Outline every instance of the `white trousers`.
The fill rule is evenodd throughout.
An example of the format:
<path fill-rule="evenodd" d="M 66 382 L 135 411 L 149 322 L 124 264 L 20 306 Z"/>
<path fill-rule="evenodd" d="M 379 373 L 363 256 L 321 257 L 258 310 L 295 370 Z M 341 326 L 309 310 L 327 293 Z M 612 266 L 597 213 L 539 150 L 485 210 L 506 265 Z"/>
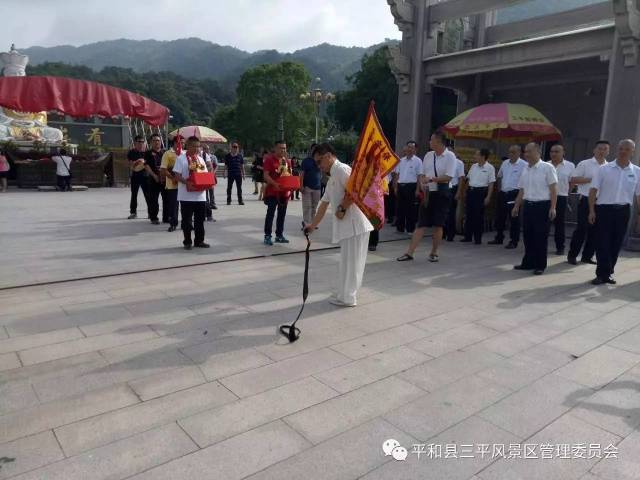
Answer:
<path fill-rule="evenodd" d="M 358 290 L 362 283 L 366 262 L 368 246 L 369 232 L 339 241 L 341 257 L 339 268 L 339 276 L 337 288 L 337 299 L 348 304 L 357 304 L 356 295 Z"/>

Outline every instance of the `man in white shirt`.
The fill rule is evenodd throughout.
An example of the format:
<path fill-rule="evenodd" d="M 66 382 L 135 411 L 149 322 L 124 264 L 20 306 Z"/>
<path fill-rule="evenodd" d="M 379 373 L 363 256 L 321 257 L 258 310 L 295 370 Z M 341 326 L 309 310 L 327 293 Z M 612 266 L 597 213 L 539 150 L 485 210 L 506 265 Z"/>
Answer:
<path fill-rule="evenodd" d="M 465 166 L 463 161 L 459 159 L 456 154 L 457 168 L 455 176 L 452 179 L 450 183 L 451 187 L 451 196 L 449 210 L 444 230 L 444 236 L 447 241 L 453 241 L 456 233 L 456 222 L 458 202 L 461 198 L 462 189 L 465 177 Z"/>
<path fill-rule="evenodd" d="M 520 216 L 512 217 L 511 213 L 513 209 L 513 205 L 518 193 L 518 183 L 521 175 L 528 163 L 521 158 L 522 150 L 518 144 L 509 146 L 508 159 L 503 161 L 497 175 L 497 180 L 499 183 L 499 191 L 497 200 L 496 221 L 496 236 L 494 240 L 487 243 L 494 245 L 502 245 L 504 240 L 504 232 L 507 219 L 510 218 L 510 240 L 506 247 L 508 249 L 515 249 L 520 239 Z"/>
<path fill-rule="evenodd" d="M 183 245 L 186 250 L 191 250 L 192 246 L 191 231 L 193 230 L 195 234 L 193 245 L 198 248 L 209 248 L 209 244 L 204 242 L 205 234 L 204 224 L 206 213 L 206 191 L 188 191 L 187 184 L 192 171 L 205 172 L 207 171 L 206 165 L 203 159 L 198 154 L 200 143 L 198 137 L 188 137 L 186 145 L 187 150 L 177 157 L 173 172 L 175 178 L 178 182 L 178 199 L 181 208 L 180 212 L 182 217 L 181 226 L 184 237 Z"/>
<path fill-rule="evenodd" d="M 547 267 L 547 253 L 550 224 L 556 217 L 557 185 L 558 180 L 555 168 L 551 165 L 541 160 L 541 150 L 539 145 L 535 143 L 529 143 L 525 148 L 525 157 L 528 163 L 521 176 L 518 184 L 519 190 L 512 212 L 512 216 L 517 216 L 523 204 L 523 236 L 525 251 L 521 264 L 513 268 L 517 270 L 533 270 L 535 275 L 541 275 Z"/>
<path fill-rule="evenodd" d="M 496 180 L 495 169 L 488 161 L 490 154 L 488 149 L 476 150 L 475 157 L 475 162 L 470 169 L 467 178 L 465 214 L 465 235 L 461 242 L 473 242 L 478 245 L 482 243 L 482 236 L 484 224 L 484 216 L 485 208 L 489 205 L 493 191 L 494 184 Z"/>
<path fill-rule="evenodd" d="M 322 220 L 330 204 L 334 213 L 332 242 L 340 245 L 341 257 L 339 267 L 339 276 L 336 295 L 330 299 L 330 303 L 343 307 L 353 307 L 357 305 L 357 292 L 362 282 L 366 261 L 369 233 L 374 228 L 361 210 L 353 202 L 351 197 L 346 191 L 346 185 L 351 174 L 351 167 L 337 160 L 335 151 L 331 145 L 325 143 L 316 146 L 313 151 L 313 157 L 322 171 L 330 175 L 326 188 L 313 221 L 310 225 L 305 225 L 305 231 L 309 234 L 314 232 Z"/>
<path fill-rule="evenodd" d="M 423 236 L 427 227 L 433 227 L 432 248 L 428 258 L 432 262 L 439 262 L 438 250 L 443 238 L 443 229 L 448 215 L 450 203 L 450 181 L 456 175 L 457 161 L 455 154 L 446 148 L 446 138 L 443 132 L 437 131 L 430 137 L 430 146 L 432 150 L 425 155 L 423 163 L 422 173 L 419 177 L 418 183 L 428 186 L 425 192 L 425 200 L 421 203 L 419 212 L 418 227 L 414 232 L 407 252 L 396 260 L 401 261 L 408 261 L 413 260 L 413 255 Z"/>
<path fill-rule="evenodd" d="M 565 251 L 565 241 L 566 237 L 565 230 L 566 213 L 570 188 L 571 178 L 575 169 L 575 164 L 564 159 L 564 147 L 560 144 L 551 146 L 550 153 L 551 160 L 548 162 L 555 168 L 558 179 L 556 216 L 553 222 L 554 228 L 554 237 L 556 249 L 556 255 L 564 255 Z"/>
<path fill-rule="evenodd" d="M 631 160 L 635 150 L 635 142 L 630 139 L 626 139 L 619 142 L 618 146 L 617 157 L 614 161 L 599 167 L 592 180 L 589 197 L 589 222 L 596 227 L 596 255 L 597 259 L 596 278 L 591 282 L 595 285 L 607 284 L 616 284 L 612 277 L 622 243 L 628 228 L 631 208 L 635 197 L 640 205 L 640 167 L 632 164 Z"/>
<path fill-rule="evenodd" d="M 70 167 L 72 160 L 71 156 L 67 156 L 66 149 L 59 149 L 59 155 L 51 157 L 56 164 L 56 171 L 58 190 L 61 191 L 72 191 L 71 184 L 71 176 Z"/>
<path fill-rule="evenodd" d="M 573 265 L 577 265 L 577 258 L 582 249 L 581 263 L 597 264 L 593 259 L 595 252 L 595 227 L 588 222 L 589 207 L 588 203 L 590 186 L 592 179 L 599 167 L 605 164 L 610 151 L 610 145 L 608 141 L 604 140 L 599 140 L 596 144 L 593 152 L 594 156 L 589 159 L 581 161 L 576 168 L 571 179 L 571 183 L 577 185 L 579 196 L 580 194 L 577 212 L 577 224 L 572 236 L 567 261 Z"/>
<path fill-rule="evenodd" d="M 408 141 L 406 145 L 406 154 L 401 158 L 394 171 L 394 188 L 397 200 L 397 215 L 395 225 L 398 233 L 402 233 L 406 232 L 413 233 L 417 219 L 420 189 L 417 182 L 422 168 L 422 162 L 420 158 L 415 155 L 416 151 L 416 143 L 413 141 Z"/>

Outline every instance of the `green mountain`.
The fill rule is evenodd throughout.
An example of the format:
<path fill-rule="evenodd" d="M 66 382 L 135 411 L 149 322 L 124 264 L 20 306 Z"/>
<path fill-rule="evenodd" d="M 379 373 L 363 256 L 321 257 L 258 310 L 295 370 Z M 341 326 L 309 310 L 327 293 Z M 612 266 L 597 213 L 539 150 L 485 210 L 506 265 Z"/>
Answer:
<path fill-rule="evenodd" d="M 20 50 L 30 56 L 30 65 L 52 62 L 86 66 L 97 71 L 109 66 L 131 69 L 138 73 L 149 72 L 170 71 L 185 77 L 200 79 L 208 78 L 216 80 L 226 87 L 233 87 L 244 71 L 253 66 L 266 63 L 277 63 L 283 61 L 297 61 L 305 65 L 313 77 L 321 77 L 323 88 L 334 91 L 347 89 L 345 77 L 354 73 L 359 69 L 360 62 L 364 54 L 373 52 L 379 45 L 366 48 L 336 46 L 325 43 L 291 53 L 281 53 L 275 50 L 267 50 L 250 53 L 228 46 L 223 46 L 196 38 L 190 38 L 171 41 L 146 40 L 140 41 L 124 39 L 100 42 L 79 46 L 33 47 Z"/>

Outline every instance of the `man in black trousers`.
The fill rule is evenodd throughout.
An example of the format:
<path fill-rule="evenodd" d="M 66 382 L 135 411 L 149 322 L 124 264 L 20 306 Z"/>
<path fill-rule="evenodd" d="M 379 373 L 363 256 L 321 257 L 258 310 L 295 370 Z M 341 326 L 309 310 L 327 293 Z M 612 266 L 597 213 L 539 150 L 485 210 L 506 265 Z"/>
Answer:
<path fill-rule="evenodd" d="M 640 167 L 630 163 L 635 150 L 635 143 L 631 139 L 621 140 L 618 146 L 617 159 L 598 168 L 592 181 L 589 197 L 589 223 L 596 226 L 596 255 L 597 259 L 596 278 L 591 282 L 595 285 L 608 284 L 617 284 L 612 276 L 625 235 L 628 229 L 631 208 L 635 196 L 640 205 Z"/>
<path fill-rule="evenodd" d="M 141 135 L 137 135 L 134 139 L 134 148 L 128 152 L 127 157 L 129 161 L 130 171 L 130 186 L 131 190 L 130 207 L 130 214 L 128 219 L 133 219 L 137 218 L 137 209 L 138 203 L 137 199 L 139 190 L 141 189 L 148 207 L 148 175 L 145 166 L 145 138 Z"/>
<path fill-rule="evenodd" d="M 517 216 L 523 205 L 523 232 L 525 252 L 521 264 L 514 266 L 515 270 L 532 270 L 535 275 L 542 275 L 547 265 L 548 236 L 550 229 L 550 223 L 555 219 L 557 198 L 557 173 L 553 166 L 541 160 L 541 150 L 539 145 L 535 143 L 529 143 L 525 149 L 525 159 L 529 163 L 522 173 L 518 184 L 519 190 L 512 212 L 512 216 Z"/>
<path fill-rule="evenodd" d="M 580 194 L 577 212 L 577 225 L 572 236 L 567 260 L 569 264 L 577 265 L 577 258 L 582 249 L 581 262 L 584 263 L 597 264 L 593 259 L 595 252 L 595 227 L 588 222 L 589 207 L 588 202 L 591 181 L 599 167 L 606 163 L 606 158 L 609 154 L 610 148 L 609 142 L 605 140 L 599 140 L 596 144 L 593 152 L 594 156 L 590 159 L 584 160 L 579 163 L 574 171 L 571 179 L 571 183 L 577 185 L 579 196 Z"/>
<path fill-rule="evenodd" d="M 227 170 L 227 177 L 228 181 L 227 186 L 227 205 L 231 205 L 231 200 L 233 185 L 235 182 L 237 188 L 238 204 L 240 205 L 244 205 L 242 194 L 242 183 L 244 179 L 244 158 L 240 151 L 238 142 L 232 142 L 231 147 L 231 151 L 225 156 L 224 160 Z"/>
<path fill-rule="evenodd" d="M 162 148 L 162 141 L 159 134 L 153 134 L 150 138 L 151 144 L 151 148 L 145 152 L 144 161 L 145 159 L 145 169 L 147 173 L 147 200 L 149 217 L 152 224 L 156 225 L 160 223 L 158 217 L 160 207 L 158 197 L 161 196 L 163 205 L 163 223 L 169 223 L 169 219 L 166 193 L 164 186 L 164 182 L 160 174 L 160 169 L 164 152 Z"/>
<path fill-rule="evenodd" d="M 521 158 L 522 150 L 519 145 L 512 145 L 509 149 L 508 159 L 504 160 L 497 174 L 497 180 L 499 184 L 496 215 L 496 236 L 494 240 L 487 242 L 491 245 L 502 245 L 504 241 L 504 234 L 507 218 L 510 217 L 510 240 L 506 247 L 508 249 L 516 249 L 520 238 L 520 216 L 513 217 L 511 214 L 516 197 L 518 193 L 518 184 L 520 177 L 526 166 L 527 162 Z"/>
<path fill-rule="evenodd" d="M 397 196 L 397 213 L 395 225 L 398 233 L 413 233 L 417 221 L 419 201 L 418 198 L 420 191 L 418 187 L 418 177 L 421 173 L 422 169 L 422 160 L 416 156 L 416 143 L 413 141 L 408 141 L 405 148 L 406 155 L 401 158 L 394 171 L 394 190 Z"/>

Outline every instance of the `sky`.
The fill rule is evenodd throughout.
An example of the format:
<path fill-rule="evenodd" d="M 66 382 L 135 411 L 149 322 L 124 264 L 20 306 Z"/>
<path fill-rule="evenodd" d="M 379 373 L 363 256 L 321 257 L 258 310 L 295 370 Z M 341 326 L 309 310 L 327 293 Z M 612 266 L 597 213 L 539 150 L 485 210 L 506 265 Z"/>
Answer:
<path fill-rule="evenodd" d="M 288 52 L 325 42 L 345 46 L 369 46 L 391 38 L 401 38 L 385 0 L 131 0 L 0 0 L 0 16 L 2 20 L 0 31 L 0 51 L 6 51 L 13 42 L 18 49 L 33 46 L 81 45 L 99 41 L 123 38 L 139 40 L 147 39 L 172 40 L 180 38 L 197 37 L 223 45 L 229 45 L 251 52 L 258 50 L 271 49 Z"/>

